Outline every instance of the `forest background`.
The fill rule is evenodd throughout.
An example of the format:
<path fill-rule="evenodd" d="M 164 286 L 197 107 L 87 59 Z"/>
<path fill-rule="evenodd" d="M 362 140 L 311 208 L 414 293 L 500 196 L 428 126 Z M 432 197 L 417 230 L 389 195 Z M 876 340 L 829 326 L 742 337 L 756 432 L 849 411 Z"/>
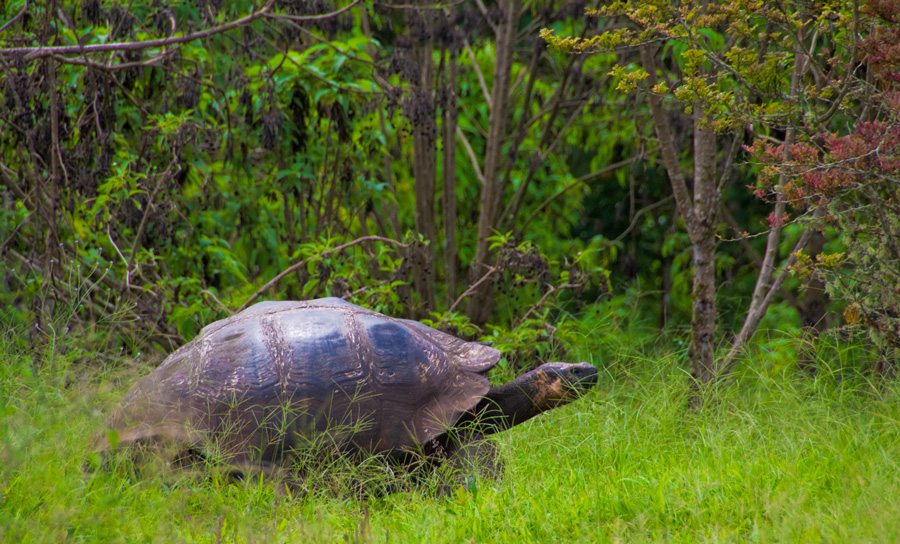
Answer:
<path fill-rule="evenodd" d="M 19 459 L 4 475 L 11 497 L 31 465 L 24 456 L 43 435 L 19 417 L 50 395 L 62 403 L 71 382 L 91 390 L 124 367 L 152 365 L 207 325 L 255 302 L 336 296 L 391 315 L 413 318 L 466 338 L 491 341 L 506 354 L 497 377 L 502 380 L 542 360 L 588 359 L 609 376 L 608 403 L 629 386 L 648 392 L 640 405 L 662 404 L 659 418 L 723 419 L 720 430 L 732 429 L 727 398 L 765 420 L 743 404 L 763 397 L 803 406 L 805 388 L 831 384 L 826 400 L 853 390 L 875 404 L 845 412 L 896 423 L 893 381 L 900 330 L 898 175 L 900 166 L 900 4 L 890 1 L 676 3 L 547 1 L 387 2 L 269 1 L 119 2 L 7 1 L 0 22 L 0 256 L 0 304 L 6 356 L 4 426 L 19 439 L 4 446 L 4 457 Z M 695 537 L 715 511 L 694 504 L 695 518 L 667 515 L 668 480 L 662 477 L 660 521 L 648 524 L 641 507 L 614 502 L 608 534 L 646 529 L 650 539 L 680 527 Z M 726 536 L 774 526 L 763 496 L 757 514 L 720 527 Z M 97 402 L 83 425 L 98 425 Z M 887 483 L 898 482 L 895 462 Z"/>

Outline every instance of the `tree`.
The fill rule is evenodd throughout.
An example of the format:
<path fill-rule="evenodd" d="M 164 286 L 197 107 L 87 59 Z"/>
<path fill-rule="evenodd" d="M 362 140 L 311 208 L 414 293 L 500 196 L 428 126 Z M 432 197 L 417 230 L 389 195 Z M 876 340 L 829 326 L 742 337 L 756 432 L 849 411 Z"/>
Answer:
<path fill-rule="evenodd" d="M 700 383 L 709 383 L 727 374 L 745 344 L 749 341 L 787 275 L 787 268 L 775 276 L 782 230 L 787 219 L 786 201 L 780 189 L 776 190 L 765 250 L 747 314 L 725 357 L 715 359 L 715 283 L 714 256 L 717 232 L 716 210 L 720 209 L 722 189 L 733 177 L 733 165 L 747 136 L 782 140 L 785 149 L 790 151 L 805 120 L 812 114 L 820 124 L 829 122 L 841 108 L 845 95 L 841 90 L 853 70 L 854 35 L 850 31 L 858 21 L 853 2 L 806 5 L 788 1 L 763 3 L 747 2 L 676 4 L 664 2 L 620 2 L 588 13 L 594 16 L 624 18 L 630 25 L 584 40 L 557 37 L 545 30 L 544 37 L 557 48 L 572 53 L 635 47 L 640 51 L 639 60 L 626 53 L 612 71 L 619 79 L 619 89 L 625 92 L 640 90 L 647 96 L 652 124 L 660 145 L 660 155 L 668 173 L 678 207 L 693 246 L 694 278 L 691 357 L 693 377 Z M 682 123 L 689 117 L 695 134 L 691 143 L 679 139 L 666 105 L 678 107 Z M 789 267 L 812 235 L 807 231 L 784 261 Z M 683 172 L 683 160 L 693 165 L 693 195 L 688 189 Z M 779 176 L 776 185 L 782 189 L 788 181 L 787 176 Z M 661 60 L 656 43 L 663 43 Z"/>

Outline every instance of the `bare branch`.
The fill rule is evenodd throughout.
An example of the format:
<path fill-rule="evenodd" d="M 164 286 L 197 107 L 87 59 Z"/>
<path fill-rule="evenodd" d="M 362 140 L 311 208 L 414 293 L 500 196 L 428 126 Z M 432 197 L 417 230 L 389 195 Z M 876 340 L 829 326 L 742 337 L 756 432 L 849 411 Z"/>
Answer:
<path fill-rule="evenodd" d="M 579 184 L 584 183 L 594 178 L 635 162 L 643 157 L 643 152 L 628 159 L 614 163 L 594 172 L 585 175 L 575 180 L 543 202 L 525 221 L 518 231 L 522 232 L 530 222 L 555 200 Z"/>
<path fill-rule="evenodd" d="M 226 312 L 230 312 L 230 310 L 215 294 L 208 290 L 204 289 L 201 293 L 210 297 Z"/>
<path fill-rule="evenodd" d="M 467 39 L 464 42 L 466 51 L 471 60 L 473 69 L 476 75 L 480 85 L 484 98 L 489 110 L 492 110 L 492 105 L 491 94 L 489 90 L 483 74 L 479 66 L 475 55 Z"/>
<path fill-rule="evenodd" d="M 0 32 L 2 32 L 12 25 L 25 14 L 29 7 L 29 0 L 25 0 L 25 4 L 20 12 L 8 21 L 0 28 Z"/>
<path fill-rule="evenodd" d="M 482 187 L 485 185 L 485 179 L 478 162 L 477 158 L 471 145 L 467 138 L 460 128 L 457 125 L 456 129 L 456 133 L 462 142 L 470 158 L 470 160 Z"/>
<path fill-rule="evenodd" d="M 724 166 L 723 165 L 721 176 L 717 185 L 717 189 L 720 194 L 724 191 L 724 187 L 728 180 L 736 157 L 740 149 L 744 134 L 742 130 L 735 133 L 729 152 L 728 152 Z"/>
<path fill-rule="evenodd" d="M 726 222 L 736 234 L 734 238 L 730 240 L 725 238 L 724 242 L 730 242 L 737 241 L 741 246 L 744 252 L 745 256 L 749 258 L 756 267 L 761 267 L 762 263 L 762 258 L 758 251 L 748 242 L 749 235 L 744 235 L 744 233 L 726 205 L 720 201 L 719 206 L 719 214 Z"/>
<path fill-rule="evenodd" d="M 489 268 L 487 272 L 478 280 L 469 287 L 463 294 L 458 297 L 435 326 L 436 327 L 443 322 L 448 314 L 452 313 L 461 302 L 470 295 L 493 274 L 499 269 L 495 266 Z"/>
<path fill-rule="evenodd" d="M 15 172 L 3 163 L 0 161 L 0 180 L 5 186 L 10 188 L 14 195 L 19 199 L 24 201 L 29 198 L 13 179 Z"/>
<path fill-rule="evenodd" d="M 493 72 L 491 95 L 492 107 L 489 118 L 489 130 L 485 146 L 483 171 L 485 183 L 481 192 L 475 252 L 470 268 L 473 278 L 480 266 L 488 266 L 492 258 L 489 239 L 494 229 L 498 226 L 497 219 L 501 209 L 503 185 L 500 169 L 504 160 L 503 145 L 506 139 L 511 101 L 509 96 L 515 47 L 516 32 L 520 21 L 522 0 L 506 0 L 498 3 L 503 15 L 496 37 L 496 54 Z M 487 321 L 492 308 L 492 298 L 490 292 L 490 284 L 486 284 L 479 289 L 477 297 L 470 298 L 467 307 L 467 315 L 477 326 Z"/>
<path fill-rule="evenodd" d="M 759 253 L 747 240 L 752 236 L 745 236 L 739 225 L 726 205 L 720 202 L 719 205 L 719 214 L 727 222 L 730 227 L 736 234 L 735 238 L 722 240 L 726 242 L 738 242 L 744 253 L 753 263 L 757 267 L 762 267 L 762 258 Z M 788 290 L 782 287 L 781 292 L 782 298 L 790 303 L 794 307 L 799 309 L 802 305 L 798 299 Z"/>
<path fill-rule="evenodd" d="M 265 14 L 267 18 L 291 20 L 292 21 L 300 22 L 307 21 L 317 21 L 330 19 L 338 16 L 348 11 L 360 3 L 361 0 L 354 0 L 352 3 L 338 10 L 324 14 L 307 16 L 296 16 L 274 13 Z M 272 1 L 267 4 L 267 7 L 271 5 Z"/>
<path fill-rule="evenodd" d="M 111 223 L 107 223 L 107 232 L 108 238 L 125 267 L 125 283 L 122 287 L 123 292 L 125 288 L 131 288 L 130 282 L 131 272 L 128 261 L 125 257 L 112 237 L 111 230 Z"/>
<path fill-rule="evenodd" d="M 79 54 L 114 51 L 135 51 L 191 42 L 244 26 L 258 19 L 263 18 L 283 19 L 293 21 L 316 21 L 335 17 L 349 10 L 358 4 L 361 0 L 355 0 L 347 6 L 339 10 L 325 14 L 313 16 L 292 16 L 270 12 L 275 0 L 269 0 L 262 8 L 240 19 L 202 31 L 181 36 L 176 36 L 160 39 L 132 42 L 118 42 L 102 44 L 66 46 L 6 48 L 0 49 L 0 55 L 23 55 L 26 61 L 56 55 Z"/>
<path fill-rule="evenodd" d="M 382 8 L 402 10 L 443 10 L 449 7 L 458 5 L 463 3 L 465 0 L 455 0 L 457 1 L 442 3 L 437 3 L 430 5 L 400 4 L 393 4 L 378 2 L 373 2 L 374 5 Z"/>
<path fill-rule="evenodd" d="M 116 57 L 112 54 L 109 60 L 110 64 L 105 64 L 84 58 L 77 57 L 71 58 L 55 54 L 50 56 L 60 63 L 84 66 L 106 71 L 120 70 L 124 69 L 146 67 L 154 65 L 166 59 L 179 49 L 175 48 L 164 51 L 159 55 L 145 61 L 124 63 L 120 64 L 111 64 Z"/>
<path fill-rule="evenodd" d="M 638 218 L 643 214 L 667 203 L 674 198 L 672 194 L 666 198 L 644 207 L 639 210 L 635 213 L 629 226 L 616 238 L 612 241 L 617 242 L 623 239 L 636 225 Z"/>
<path fill-rule="evenodd" d="M 0 55 L 25 55 L 24 60 L 28 61 L 53 55 L 80 54 L 113 51 L 135 51 L 191 42 L 246 25 L 258 19 L 266 16 L 275 0 L 269 0 L 263 8 L 256 12 L 237 20 L 202 31 L 181 36 L 176 36 L 160 39 L 132 42 L 118 42 L 102 44 L 66 46 L 8 48 L 0 49 Z M 357 4 L 358 0 L 345 9 Z"/>
<path fill-rule="evenodd" d="M 719 366 L 719 379 L 727 376 L 733 368 L 736 362 L 738 353 L 750 338 L 765 315 L 765 311 L 771 303 L 776 292 L 780 291 L 784 281 L 790 272 L 790 268 L 797 262 L 796 254 L 806 247 L 815 229 L 809 227 L 803 234 L 793 249 L 780 274 L 769 287 L 762 300 L 757 306 L 758 310 L 753 313 L 749 312 L 743 328 L 735 338 L 730 349 Z"/>
<path fill-rule="evenodd" d="M 158 176 L 156 185 L 153 191 L 148 196 L 147 202 L 144 207 L 144 213 L 140 224 L 132 244 L 130 255 L 130 260 L 126 265 L 126 271 L 133 269 L 138 270 L 135 265 L 136 257 L 151 211 L 155 204 L 155 199 L 157 195 L 162 188 L 164 183 L 174 175 L 171 172 L 173 167 L 177 168 L 176 174 L 181 172 L 182 168 L 174 154 L 166 171 Z"/>
<path fill-rule="evenodd" d="M 487 9 L 482 0 L 475 0 L 476 5 L 487 23 L 491 26 L 492 30 L 496 33 L 497 32 L 497 28 L 496 24 L 492 21 Z"/>
<path fill-rule="evenodd" d="M 551 286 L 549 290 L 542 296 L 540 300 L 531 307 L 519 320 L 519 324 L 524 323 L 529 316 L 542 306 L 546 299 L 551 295 L 561 290 L 578 288 L 583 286 L 583 284 L 576 284 L 569 283 L 559 286 Z"/>
<path fill-rule="evenodd" d="M 540 168 L 561 141 L 575 120 L 579 117 L 583 108 L 587 103 L 586 99 L 574 107 L 566 123 L 557 133 L 554 139 L 543 151 L 537 160 L 533 162 L 526 177 L 517 189 L 509 203 L 499 217 L 500 230 L 506 230 L 509 224 L 514 221 L 518 213 L 528 188 Z M 545 145 L 548 138 L 551 133 L 550 126 L 552 122 L 552 118 L 547 129 L 542 136 L 539 148 Z M 508 175 L 511 170 L 511 163 L 504 178 L 504 184 L 508 182 Z"/>
<path fill-rule="evenodd" d="M 374 288 L 382 286 L 391 282 L 391 279 L 380 281 L 372 285 L 367 285 L 360 288 L 352 292 L 343 295 L 340 299 L 347 300 L 352 299 L 358 295 L 363 293 Z"/>

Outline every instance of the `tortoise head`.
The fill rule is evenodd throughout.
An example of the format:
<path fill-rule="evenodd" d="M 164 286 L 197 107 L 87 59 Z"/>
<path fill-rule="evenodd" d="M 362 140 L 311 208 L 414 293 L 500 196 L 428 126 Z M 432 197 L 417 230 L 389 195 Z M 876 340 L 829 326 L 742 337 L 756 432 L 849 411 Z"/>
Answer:
<path fill-rule="evenodd" d="M 593 365 L 586 363 L 570 363 L 553 362 L 544 364 L 508 383 L 491 388 L 476 408 L 459 421 L 463 425 L 473 422 L 480 433 L 489 434 L 501 431 L 530 419 L 548 410 L 570 403 L 587 393 L 597 382 L 597 370 Z"/>
<path fill-rule="evenodd" d="M 574 363 L 550 362 L 542 365 L 520 377 L 514 382 L 520 382 L 523 392 L 527 393 L 538 413 L 573 401 L 587 393 L 597 382 L 598 375 L 597 370 L 594 366 L 588 363 Z"/>

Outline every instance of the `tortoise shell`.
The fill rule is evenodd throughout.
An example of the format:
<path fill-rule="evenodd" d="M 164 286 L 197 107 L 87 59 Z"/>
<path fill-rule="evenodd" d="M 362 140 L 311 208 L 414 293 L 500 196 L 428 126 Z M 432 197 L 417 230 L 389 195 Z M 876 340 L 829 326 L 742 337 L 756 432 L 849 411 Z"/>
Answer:
<path fill-rule="evenodd" d="M 123 443 L 144 439 L 168 439 L 191 444 L 237 461 L 278 460 L 303 440 L 328 431 L 342 450 L 381 453 L 412 450 L 440 435 L 455 424 L 462 414 L 474 408 L 490 387 L 485 373 L 499 361 L 500 351 L 478 343 L 467 342 L 414 321 L 392 318 L 333 297 L 303 302 L 261 302 L 233 316 L 204 327 L 199 336 L 170 355 L 154 372 L 138 381 L 108 422 Z"/>

